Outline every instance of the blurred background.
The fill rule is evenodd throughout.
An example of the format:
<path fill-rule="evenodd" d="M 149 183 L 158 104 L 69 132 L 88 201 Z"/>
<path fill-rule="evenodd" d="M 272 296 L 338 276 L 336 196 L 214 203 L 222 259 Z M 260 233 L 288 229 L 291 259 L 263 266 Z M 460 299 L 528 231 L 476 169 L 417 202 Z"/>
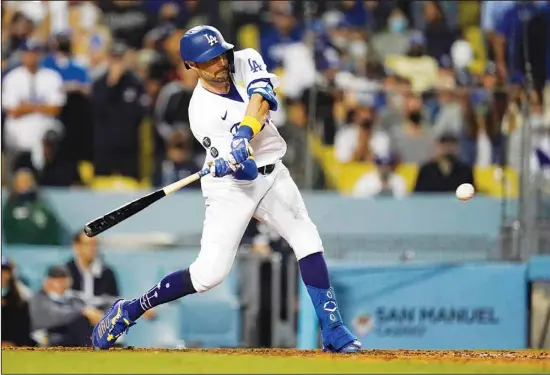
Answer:
<path fill-rule="evenodd" d="M 260 51 L 268 68 L 283 79 L 277 94 L 281 105 L 272 117 L 289 145 L 284 161 L 302 191 L 311 216 L 321 234 L 344 319 L 367 348 L 498 349 L 550 347 L 550 182 L 550 1 L 340 1 L 102 0 L 94 1 L 2 1 L 2 345 L 88 346 L 91 329 L 116 297 L 136 298 L 165 274 L 190 265 L 199 250 L 204 208 L 198 182 L 95 239 L 81 234 L 83 224 L 147 192 L 192 174 L 203 165 L 204 149 L 190 133 L 187 109 L 197 77 L 182 66 L 179 56 L 179 39 L 187 29 L 200 24 L 214 25 L 237 49 L 254 48 Z M 225 283 L 204 295 L 188 297 L 153 310 L 119 344 L 150 347 L 318 347 L 319 341 L 314 312 L 301 283 L 291 248 L 277 234 L 252 219 L 246 232 L 233 271 Z M 454 189 L 466 181 L 475 185 L 478 194 L 468 202 L 457 201 Z"/>

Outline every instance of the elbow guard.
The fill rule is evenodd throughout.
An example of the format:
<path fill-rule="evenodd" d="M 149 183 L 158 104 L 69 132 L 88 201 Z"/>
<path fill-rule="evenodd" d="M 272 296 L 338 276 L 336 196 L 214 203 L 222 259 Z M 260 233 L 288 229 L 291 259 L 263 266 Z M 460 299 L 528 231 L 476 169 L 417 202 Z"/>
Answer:
<path fill-rule="evenodd" d="M 249 98 L 254 94 L 258 94 L 262 96 L 269 104 L 271 110 L 276 111 L 278 107 L 278 103 L 276 97 L 276 95 L 271 84 L 268 80 L 262 80 L 253 81 L 249 86 L 247 91 Z"/>
<path fill-rule="evenodd" d="M 234 177 L 239 180 L 253 180 L 257 178 L 258 174 L 258 169 L 256 164 L 254 160 L 250 158 L 241 163 L 241 168 L 234 173 Z"/>

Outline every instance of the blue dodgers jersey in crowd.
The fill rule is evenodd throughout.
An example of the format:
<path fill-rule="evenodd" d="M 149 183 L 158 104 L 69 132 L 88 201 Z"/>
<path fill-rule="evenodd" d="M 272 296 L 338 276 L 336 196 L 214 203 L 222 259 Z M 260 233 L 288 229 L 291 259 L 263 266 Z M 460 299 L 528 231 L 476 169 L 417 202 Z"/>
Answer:
<path fill-rule="evenodd" d="M 77 82 L 83 84 L 91 84 L 91 79 L 87 69 L 84 66 L 73 59 L 58 59 L 53 55 L 49 55 L 44 58 L 42 62 L 42 66 L 56 71 L 61 75 L 64 82 Z"/>

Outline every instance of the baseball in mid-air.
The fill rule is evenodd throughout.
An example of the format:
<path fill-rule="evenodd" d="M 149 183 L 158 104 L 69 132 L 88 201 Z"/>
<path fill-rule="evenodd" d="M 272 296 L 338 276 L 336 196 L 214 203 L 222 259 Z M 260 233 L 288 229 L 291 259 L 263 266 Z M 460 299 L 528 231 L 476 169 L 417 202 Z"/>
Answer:
<path fill-rule="evenodd" d="M 472 184 L 467 183 L 463 183 L 457 188 L 456 193 L 457 198 L 464 201 L 471 199 L 474 195 L 475 194 L 475 190 Z"/>

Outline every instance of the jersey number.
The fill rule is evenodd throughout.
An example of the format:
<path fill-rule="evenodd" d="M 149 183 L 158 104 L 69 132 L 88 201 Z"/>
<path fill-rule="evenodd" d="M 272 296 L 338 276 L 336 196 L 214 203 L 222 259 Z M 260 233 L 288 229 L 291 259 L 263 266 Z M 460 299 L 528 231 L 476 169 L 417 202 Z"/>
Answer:
<path fill-rule="evenodd" d="M 216 37 L 208 34 L 206 34 L 204 35 L 208 42 L 210 46 L 212 46 L 217 43 L 218 43 L 218 41 Z"/>
<path fill-rule="evenodd" d="M 254 73 L 261 71 L 262 71 L 262 68 L 260 64 L 258 64 L 256 60 L 248 59 L 248 63 L 250 68 L 253 74 Z"/>

